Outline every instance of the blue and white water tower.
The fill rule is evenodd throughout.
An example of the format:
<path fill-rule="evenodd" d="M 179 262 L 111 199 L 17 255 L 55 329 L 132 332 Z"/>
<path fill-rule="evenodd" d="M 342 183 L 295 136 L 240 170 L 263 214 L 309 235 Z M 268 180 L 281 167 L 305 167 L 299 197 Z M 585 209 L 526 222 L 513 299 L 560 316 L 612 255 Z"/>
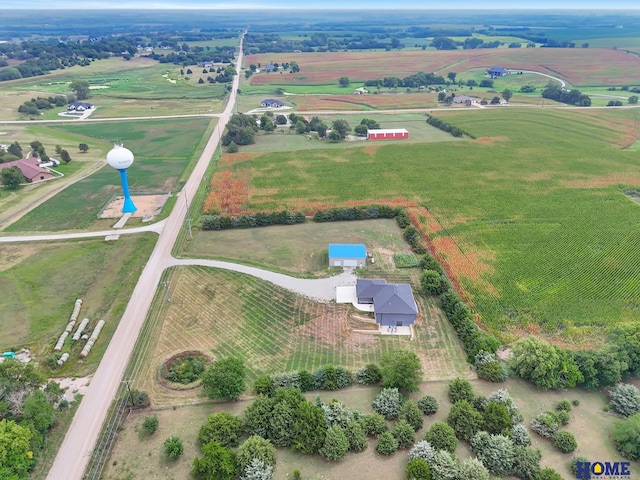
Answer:
<path fill-rule="evenodd" d="M 116 144 L 113 149 L 109 151 L 106 158 L 109 165 L 120 172 L 120 173 L 124 196 L 124 201 L 122 211 L 124 213 L 134 213 L 137 209 L 130 195 L 126 171 L 134 162 L 134 157 L 133 153 L 122 145 Z"/>

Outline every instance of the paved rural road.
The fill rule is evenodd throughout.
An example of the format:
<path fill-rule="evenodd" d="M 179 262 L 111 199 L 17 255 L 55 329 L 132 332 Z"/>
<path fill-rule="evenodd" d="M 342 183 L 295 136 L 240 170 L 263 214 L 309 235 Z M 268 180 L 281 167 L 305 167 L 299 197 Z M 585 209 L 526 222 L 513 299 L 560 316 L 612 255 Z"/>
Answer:
<path fill-rule="evenodd" d="M 28 235 L 24 236 L 12 236 L 0 237 L 0 243 L 30 242 L 37 241 L 50 241 L 74 239 L 101 237 L 112 235 L 132 234 L 148 232 L 161 233 L 167 221 L 162 219 L 162 221 L 144 226 L 125 229 L 114 229 L 92 232 L 63 233 L 59 234 Z"/>
<path fill-rule="evenodd" d="M 112 402 L 117 392 L 125 370 L 151 304 L 162 274 L 171 259 L 171 251 L 187 213 L 186 202 L 179 201 L 175 205 L 171 213 L 165 222 L 155 247 L 141 275 L 123 315 L 91 382 L 86 394 L 82 400 L 47 477 L 50 480 L 81 480 L 87 466 Z M 242 62 L 242 40 L 241 38 L 236 68 L 237 74 L 234 79 L 229 101 L 196 166 L 182 192 L 189 204 L 193 198 L 217 147 L 221 135 L 232 114 L 238 88 Z"/>
<path fill-rule="evenodd" d="M 200 259 L 178 259 L 172 258 L 167 264 L 167 266 L 202 266 L 234 271 L 250 275 L 269 282 L 299 294 L 321 301 L 329 301 L 335 299 L 335 287 L 340 285 L 355 284 L 357 278 L 353 271 L 348 270 L 339 275 L 325 278 L 311 279 L 302 279 L 257 268 L 228 262 Z"/>

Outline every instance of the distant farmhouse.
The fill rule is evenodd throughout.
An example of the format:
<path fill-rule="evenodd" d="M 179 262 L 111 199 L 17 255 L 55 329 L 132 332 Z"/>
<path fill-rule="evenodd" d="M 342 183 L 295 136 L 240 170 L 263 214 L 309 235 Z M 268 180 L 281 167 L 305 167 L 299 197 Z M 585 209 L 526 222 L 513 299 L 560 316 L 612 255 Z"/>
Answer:
<path fill-rule="evenodd" d="M 357 302 L 360 304 L 373 304 L 376 323 L 381 326 L 392 327 L 400 327 L 414 325 L 418 311 L 410 284 L 387 284 L 385 280 L 381 279 L 358 279 L 356 285 L 356 290 Z"/>
<path fill-rule="evenodd" d="M 476 98 L 470 97 L 466 95 L 458 95 L 453 98 L 453 103 L 457 104 L 474 105 L 478 103 L 478 99 Z"/>
<path fill-rule="evenodd" d="M 4 163 L 0 163 L 0 171 L 6 168 L 17 167 L 25 178 L 28 183 L 33 183 L 49 179 L 54 177 L 52 172 L 40 166 L 38 158 L 28 158 Z"/>
<path fill-rule="evenodd" d="M 281 108 L 285 106 L 284 102 L 274 99 L 266 99 L 261 102 L 261 106 L 265 108 Z"/>
<path fill-rule="evenodd" d="M 409 132 L 405 129 L 375 129 L 371 130 L 367 130 L 367 140 L 386 140 L 409 139 Z"/>
<path fill-rule="evenodd" d="M 93 109 L 93 105 L 89 103 L 81 102 L 75 102 L 70 104 L 69 104 L 67 108 L 67 112 L 72 113 L 79 112 L 83 112 L 87 110 Z"/>
<path fill-rule="evenodd" d="M 263 67 L 263 71 L 267 73 L 269 73 L 273 72 L 277 70 L 277 67 L 273 64 L 268 64 Z"/>
<path fill-rule="evenodd" d="M 362 267 L 366 266 L 366 260 L 367 256 L 366 252 L 366 248 L 364 244 L 329 244 L 328 252 L 329 262 L 329 266 L 348 267 Z"/>
<path fill-rule="evenodd" d="M 509 75 L 510 72 L 506 69 L 500 66 L 494 66 L 487 71 L 487 75 L 493 78 Z"/>

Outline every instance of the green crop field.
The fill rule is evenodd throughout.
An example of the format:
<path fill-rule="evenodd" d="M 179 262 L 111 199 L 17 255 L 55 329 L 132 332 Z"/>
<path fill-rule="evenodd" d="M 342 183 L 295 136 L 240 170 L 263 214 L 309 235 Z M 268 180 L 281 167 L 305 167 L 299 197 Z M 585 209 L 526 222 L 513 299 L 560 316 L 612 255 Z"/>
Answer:
<path fill-rule="evenodd" d="M 5 351 L 11 348 L 29 347 L 40 362 L 52 355 L 55 342 L 67 325 L 76 299 L 81 298 L 83 302 L 78 323 L 85 317 L 90 317 L 92 329 L 100 318 L 106 321 L 103 332 L 87 360 L 77 364 L 78 346 L 72 346 L 69 338 L 63 351 L 72 353 L 71 359 L 59 373 L 82 376 L 90 372 L 101 358 L 118 323 L 139 275 L 149 256 L 157 238 L 155 234 L 122 236 L 117 242 L 108 243 L 98 239 L 33 244 L 5 244 L 0 247 L 0 287 L 4 294 L 0 300 L 0 325 L 2 329 L 2 347 Z"/>
<path fill-rule="evenodd" d="M 488 326 L 506 336 L 541 327 L 546 336 L 561 335 L 568 342 L 582 342 L 608 324 L 634 320 L 640 307 L 640 281 L 635 273 L 640 265 L 640 254 L 635 244 L 640 233 L 640 208 L 622 192 L 626 188 L 640 188 L 638 151 L 626 149 L 636 140 L 637 111 L 609 110 L 555 110 L 541 109 L 506 109 L 437 113 L 443 119 L 476 135 L 478 140 L 417 144 L 396 142 L 382 146 L 344 149 L 337 156 L 326 150 L 306 151 L 303 158 L 295 152 L 251 154 L 219 167 L 249 172 L 247 209 L 302 208 L 320 202 L 373 201 L 401 196 L 429 208 L 445 229 L 431 232 L 435 248 L 463 283 L 467 296 Z"/>
<path fill-rule="evenodd" d="M 136 160 L 127 173 L 132 193 L 162 193 L 179 190 L 182 175 L 198 150 L 200 141 L 211 120 L 195 118 L 187 119 L 159 120 L 58 126 L 47 128 L 48 132 L 59 131 L 62 136 L 73 135 L 75 139 L 84 138 L 90 149 L 100 148 L 107 152 L 114 142 L 121 142 L 134 153 Z M 120 182 L 118 174 L 111 167 L 105 166 L 98 172 L 70 186 L 40 206 L 6 229 L 11 232 L 32 231 L 50 231 L 90 228 L 96 221 L 96 216 L 116 192 L 120 191 Z M 97 227 L 105 227 L 100 222 Z"/>

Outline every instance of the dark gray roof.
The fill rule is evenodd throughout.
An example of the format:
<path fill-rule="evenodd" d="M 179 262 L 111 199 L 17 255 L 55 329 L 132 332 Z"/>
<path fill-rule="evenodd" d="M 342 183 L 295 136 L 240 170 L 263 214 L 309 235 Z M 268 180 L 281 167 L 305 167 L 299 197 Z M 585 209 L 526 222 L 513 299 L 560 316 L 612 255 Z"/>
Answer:
<path fill-rule="evenodd" d="M 266 99 L 261 102 L 264 105 L 273 105 L 284 106 L 284 104 L 282 101 L 274 99 Z"/>
<path fill-rule="evenodd" d="M 356 283 L 356 294 L 358 298 L 374 298 L 381 288 L 387 285 L 386 281 L 383 279 L 358 279 Z"/>
<path fill-rule="evenodd" d="M 418 310 L 410 285 L 406 284 L 390 284 L 385 286 L 378 292 L 374 298 L 374 309 L 376 313 L 411 314 L 417 314 Z"/>

